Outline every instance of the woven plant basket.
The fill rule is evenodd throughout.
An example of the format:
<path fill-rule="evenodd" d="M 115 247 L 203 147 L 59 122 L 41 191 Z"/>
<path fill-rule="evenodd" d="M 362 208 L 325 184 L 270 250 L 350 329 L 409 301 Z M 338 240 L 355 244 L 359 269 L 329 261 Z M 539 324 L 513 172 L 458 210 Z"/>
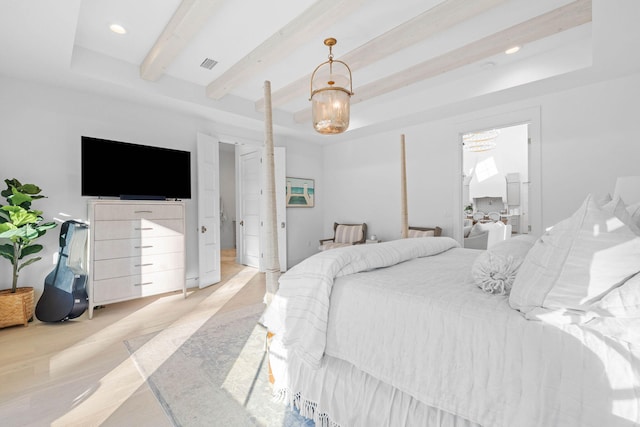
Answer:
<path fill-rule="evenodd" d="M 0 290 L 0 328 L 16 325 L 27 325 L 29 321 L 33 318 L 34 310 L 34 287 L 21 287 L 16 290 L 16 293 L 11 293 L 10 289 L 4 290 Z"/>

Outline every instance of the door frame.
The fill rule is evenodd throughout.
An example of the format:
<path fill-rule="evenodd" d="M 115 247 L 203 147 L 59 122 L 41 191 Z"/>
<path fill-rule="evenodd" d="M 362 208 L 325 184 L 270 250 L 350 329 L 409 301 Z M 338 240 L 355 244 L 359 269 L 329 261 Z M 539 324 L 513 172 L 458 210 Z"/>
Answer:
<path fill-rule="evenodd" d="M 540 106 L 521 110 L 508 112 L 460 122 L 454 124 L 454 130 L 457 140 L 457 162 L 456 169 L 458 173 L 455 180 L 453 192 L 454 196 L 453 217 L 453 238 L 463 245 L 463 221 L 464 217 L 463 210 L 463 151 L 462 138 L 464 134 L 484 129 L 501 128 L 524 124 L 528 124 L 528 165 L 529 183 L 528 188 L 529 200 L 529 224 L 531 228 L 529 233 L 538 236 L 542 234 L 542 217 L 541 154 L 541 129 Z"/>

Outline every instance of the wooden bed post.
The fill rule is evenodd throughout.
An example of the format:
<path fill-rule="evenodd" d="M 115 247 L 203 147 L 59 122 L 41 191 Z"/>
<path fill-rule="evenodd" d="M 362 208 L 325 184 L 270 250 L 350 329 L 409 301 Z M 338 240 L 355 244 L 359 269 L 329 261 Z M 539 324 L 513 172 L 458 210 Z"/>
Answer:
<path fill-rule="evenodd" d="M 278 248 L 277 219 L 276 208 L 275 177 L 274 152 L 272 120 L 271 90 L 270 81 L 265 81 L 264 86 L 265 114 L 265 172 L 266 176 L 265 189 L 266 204 L 265 223 L 265 238 L 266 242 L 264 253 L 266 280 L 266 290 L 264 302 L 269 305 L 278 288 L 278 282 L 280 275 L 280 270 Z"/>
<path fill-rule="evenodd" d="M 407 198 L 406 167 L 405 144 L 405 135 L 401 133 L 401 138 L 400 142 L 401 148 L 401 228 L 401 238 L 408 238 L 408 221 Z"/>

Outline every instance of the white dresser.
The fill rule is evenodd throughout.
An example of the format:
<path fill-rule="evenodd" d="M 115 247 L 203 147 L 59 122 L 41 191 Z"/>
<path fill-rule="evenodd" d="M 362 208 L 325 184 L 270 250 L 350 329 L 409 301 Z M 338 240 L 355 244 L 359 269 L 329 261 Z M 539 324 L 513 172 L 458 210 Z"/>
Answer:
<path fill-rule="evenodd" d="M 173 201 L 132 201 L 110 200 L 89 200 L 88 205 L 88 213 L 90 224 L 89 257 L 89 283 L 88 287 L 89 305 L 89 318 L 93 318 L 93 310 L 95 306 L 173 291 L 182 290 L 186 298 L 185 253 L 185 207 L 183 202 Z"/>

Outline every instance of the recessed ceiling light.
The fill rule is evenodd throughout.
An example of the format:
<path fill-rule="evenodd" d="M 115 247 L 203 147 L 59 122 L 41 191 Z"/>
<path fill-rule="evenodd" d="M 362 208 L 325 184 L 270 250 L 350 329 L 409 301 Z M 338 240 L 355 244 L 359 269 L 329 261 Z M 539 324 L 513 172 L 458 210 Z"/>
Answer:
<path fill-rule="evenodd" d="M 520 50 L 520 46 L 515 46 L 510 48 L 505 51 L 505 54 L 512 54 L 518 52 Z"/>
<path fill-rule="evenodd" d="M 111 24 L 110 27 L 109 27 L 111 31 L 117 34 L 121 34 L 122 35 L 127 33 L 126 29 L 122 26 L 118 24 Z"/>

